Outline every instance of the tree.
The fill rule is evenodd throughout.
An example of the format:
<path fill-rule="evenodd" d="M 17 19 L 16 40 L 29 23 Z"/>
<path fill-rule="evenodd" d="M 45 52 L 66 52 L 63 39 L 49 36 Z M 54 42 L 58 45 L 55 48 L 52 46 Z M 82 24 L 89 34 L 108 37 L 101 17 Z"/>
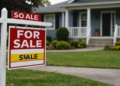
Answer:
<path fill-rule="evenodd" d="M 8 17 L 11 17 L 11 11 L 14 10 L 26 12 L 31 12 L 32 11 L 32 7 L 38 7 L 40 5 L 45 6 L 42 4 L 49 5 L 47 3 L 50 1 L 46 0 L 0 0 L 0 10 L 4 7 L 6 7 L 8 11 L 9 15 Z"/>

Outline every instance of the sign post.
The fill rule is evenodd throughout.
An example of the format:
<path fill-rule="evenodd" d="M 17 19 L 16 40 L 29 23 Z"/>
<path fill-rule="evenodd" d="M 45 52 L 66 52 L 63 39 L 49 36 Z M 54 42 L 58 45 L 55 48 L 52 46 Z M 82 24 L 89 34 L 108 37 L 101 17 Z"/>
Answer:
<path fill-rule="evenodd" d="M 9 49 L 8 53 L 9 51 L 8 59 L 9 57 L 8 63 L 9 63 L 8 67 L 9 69 L 18 68 L 33 66 L 38 66 L 45 65 L 45 61 L 46 53 L 45 55 L 46 50 L 45 46 L 46 42 L 45 43 L 46 39 L 45 41 L 46 35 L 46 30 L 44 29 L 40 30 L 40 29 L 23 27 L 10 27 L 9 30 Z"/>
<path fill-rule="evenodd" d="M 0 86 L 6 86 L 6 45 L 7 31 L 7 24 L 21 24 L 28 25 L 39 26 L 48 27 L 52 25 L 52 23 L 41 22 L 35 21 L 22 20 L 14 19 L 7 18 L 8 14 L 7 9 L 5 8 L 3 8 L 1 12 L 1 16 L 0 20 L 1 26 L 1 50 L 0 54 L 1 52 L 0 57 Z M 35 58 L 37 58 L 36 52 L 34 55 Z M 24 56 L 20 56 L 21 60 Z M 14 67 L 14 65 L 9 65 L 12 67 L 10 68 Z M 19 41 L 16 42 L 19 46 L 18 42 Z M 17 36 L 20 37 L 21 37 L 21 35 Z M 22 65 L 19 65 L 16 67 L 20 66 Z M 44 62 L 39 63 L 41 64 Z M 37 55 L 39 53 L 38 51 Z M 25 48 L 25 43 L 24 46 Z M 29 65 L 31 64 L 26 64 Z M 33 63 L 32 65 L 34 65 Z M 28 34 L 27 35 L 28 37 Z M 36 36 L 37 38 L 37 35 Z"/>

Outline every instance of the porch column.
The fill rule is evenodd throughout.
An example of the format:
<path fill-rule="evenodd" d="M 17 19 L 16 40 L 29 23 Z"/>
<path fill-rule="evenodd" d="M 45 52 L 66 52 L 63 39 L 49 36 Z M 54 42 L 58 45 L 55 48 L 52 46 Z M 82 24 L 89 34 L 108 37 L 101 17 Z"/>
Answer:
<path fill-rule="evenodd" d="M 66 10 L 65 13 L 65 26 L 67 29 L 69 25 L 67 24 L 69 24 L 68 21 L 69 17 L 68 16 L 68 10 Z"/>
<path fill-rule="evenodd" d="M 66 26 L 65 25 L 65 16 L 63 11 L 62 13 L 62 27 Z"/>
<path fill-rule="evenodd" d="M 91 9 L 89 8 L 87 8 L 87 30 L 91 28 Z"/>

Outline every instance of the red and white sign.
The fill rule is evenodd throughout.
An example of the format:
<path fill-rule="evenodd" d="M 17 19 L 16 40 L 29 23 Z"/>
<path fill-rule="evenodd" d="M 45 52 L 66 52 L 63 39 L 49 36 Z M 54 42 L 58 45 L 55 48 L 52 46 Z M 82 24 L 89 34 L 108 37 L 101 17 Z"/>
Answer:
<path fill-rule="evenodd" d="M 41 15 L 37 14 L 30 13 L 17 11 L 12 11 L 12 18 L 15 19 L 30 20 L 35 21 L 41 21 Z"/>
<path fill-rule="evenodd" d="M 27 67 L 32 66 L 45 65 L 46 61 L 45 62 L 46 54 L 46 30 L 44 29 L 40 30 L 40 29 L 33 28 L 29 28 L 25 27 L 26 28 L 20 27 L 16 27 L 18 28 L 12 27 L 10 27 L 9 30 L 9 52 L 8 56 L 9 62 L 8 67 L 9 69 L 16 68 Z"/>

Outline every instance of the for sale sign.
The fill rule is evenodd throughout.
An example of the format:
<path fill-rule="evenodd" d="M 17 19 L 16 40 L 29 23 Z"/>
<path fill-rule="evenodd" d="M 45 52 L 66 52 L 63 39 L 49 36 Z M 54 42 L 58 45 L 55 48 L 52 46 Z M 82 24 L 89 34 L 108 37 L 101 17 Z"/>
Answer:
<path fill-rule="evenodd" d="M 25 12 L 15 11 L 13 9 L 12 14 L 12 18 L 15 19 L 30 20 L 35 21 L 41 21 L 41 15 L 37 14 L 29 13 Z"/>
<path fill-rule="evenodd" d="M 8 57 L 9 61 L 9 69 L 16 68 L 27 67 L 32 66 L 45 65 L 46 47 L 45 48 L 46 42 L 45 44 L 46 40 L 46 33 L 45 29 L 41 29 L 40 31 L 40 29 L 30 28 L 24 28 L 20 27 L 14 28 L 16 27 L 10 27 L 9 30 L 9 53 Z"/>

